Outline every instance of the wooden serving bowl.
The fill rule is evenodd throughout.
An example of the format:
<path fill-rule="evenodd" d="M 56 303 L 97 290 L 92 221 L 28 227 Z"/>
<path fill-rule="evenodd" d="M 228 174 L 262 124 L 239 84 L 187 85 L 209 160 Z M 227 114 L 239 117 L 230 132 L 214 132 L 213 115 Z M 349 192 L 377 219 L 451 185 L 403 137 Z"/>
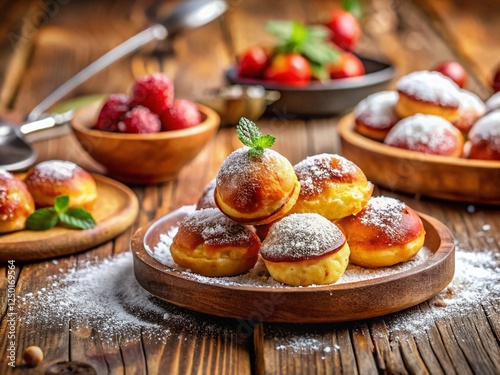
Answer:
<path fill-rule="evenodd" d="M 140 285 L 149 292 L 159 298 L 169 302 L 195 311 L 225 317 L 262 322 L 315 323 L 340 322 L 371 318 L 399 311 L 418 304 L 434 296 L 446 287 L 453 278 L 455 269 L 454 240 L 450 230 L 442 223 L 435 218 L 419 213 L 426 232 L 425 245 L 432 253 L 423 263 L 409 269 L 390 275 L 378 276 L 365 280 L 320 286 L 302 287 L 255 285 L 250 286 L 219 283 L 216 278 L 198 277 L 194 273 L 180 271 L 160 263 L 149 254 L 160 241 L 160 237 L 186 217 L 187 211 L 182 207 L 137 230 L 131 241 L 135 276 Z"/>
<path fill-rule="evenodd" d="M 441 199 L 459 202 L 500 205 L 500 161 L 478 160 L 425 154 L 393 147 L 370 139 L 356 132 L 354 128 L 354 116 L 351 112 L 340 120 L 338 130 L 341 140 L 342 154 L 361 168 L 370 181 L 376 184 L 392 190 L 426 196 Z"/>
<path fill-rule="evenodd" d="M 84 149 L 92 158 L 105 167 L 108 175 L 122 182 L 138 184 L 158 183 L 168 181 L 175 178 L 183 167 L 194 159 L 217 131 L 220 121 L 218 114 L 207 106 L 197 105 L 202 117 L 202 124 L 186 129 L 170 131 L 164 131 L 152 134 L 131 134 L 107 132 L 93 129 L 103 102 L 99 102 L 83 107 L 77 111 L 71 123 L 72 129 L 76 137 Z"/>

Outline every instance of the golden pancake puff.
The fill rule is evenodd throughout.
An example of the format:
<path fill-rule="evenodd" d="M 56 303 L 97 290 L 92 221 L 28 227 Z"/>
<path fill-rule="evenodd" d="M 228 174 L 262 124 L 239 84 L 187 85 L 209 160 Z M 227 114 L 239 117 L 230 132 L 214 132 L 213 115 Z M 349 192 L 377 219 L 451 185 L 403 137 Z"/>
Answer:
<path fill-rule="evenodd" d="M 215 183 L 215 179 L 212 179 L 206 187 L 199 199 L 196 205 L 196 209 L 211 208 L 216 208 L 217 206 L 215 203 L 214 197 Z"/>
<path fill-rule="evenodd" d="M 0 169 L 0 233 L 5 233 L 24 229 L 28 217 L 34 212 L 35 208 L 34 201 L 24 182 L 8 172 Z"/>
<path fill-rule="evenodd" d="M 393 91 L 382 91 L 368 96 L 364 99 L 354 108 L 355 124 L 355 128 L 357 132 L 367 137 L 378 141 L 382 141 L 390 130 L 400 119 L 394 110 L 399 97 L 397 92 Z"/>
<path fill-rule="evenodd" d="M 393 198 L 380 196 L 371 198 L 367 206 L 358 214 L 340 219 L 336 221 L 344 233 L 350 246 L 350 263 L 367 268 L 374 268 L 390 266 L 407 261 L 416 255 L 423 245 L 425 238 L 425 231 L 421 220 L 415 211 L 402 202 Z"/>
<path fill-rule="evenodd" d="M 427 154 L 444 156 L 461 157 L 463 153 L 464 145 L 464 138 L 461 132 L 448 121 L 441 117 L 432 115 L 417 114 L 399 121 L 390 131 L 385 138 L 384 143 L 391 146 Z"/>
<path fill-rule="evenodd" d="M 486 113 L 486 106 L 484 102 L 475 94 L 469 91 L 465 90 L 460 90 L 459 99 L 459 115 L 457 119 L 453 121 L 453 125 L 465 135 L 467 135 L 474 123 Z"/>
<path fill-rule="evenodd" d="M 292 165 L 285 157 L 270 149 L 266 148 L 261 156 L 255 156 L 249 155 L 249 147 L 244 147 L 235 151 L 228 156 L 220 168 L 216 177 L 216 185 L 214 195 L 215 202 L 221 211 L 229 217 L 238 222 L 255 225 L 267 224 L 284 216 L 294 205 L 299 195 L 300 185 Z"/>
<path fill-rule="evenodd" d="M 212 277 L 236 275 L 247 271 L 253 267 L 257 260 L 261 243 L 256 234 L 249 228 L 232 220 L 226 216 L 218 208 L 208 208 L 195 211 L 184 219 L 179 225 L 177 233 L 174 237 L 170 249 L 171 254 L 175 262 L 179 265 L 201 275 Z"/>
<path fill-rule="evenodd" d="M 395 110 L 399 117 L 403 118 L 411 116 L 419 113 L 440 116 L 451 122 L 455 121 L 459 117 L 460 93 L 460 88 L 449 78 L 438 72 L 425 70 L 411 73 L 399 79 L 396 85 L 399 95 L 399 99 L 395 107 Z"/>
<path fill-rule="evenodd" d="M 295 205 L 289 213 L 317 213 L 331 220 L 355 214 L 363 209 L 370 198 L 373 190 L 373 184 L 369 182 L 363 172 L 356 164 L 341 156 L 333 154 L 321 154 L 311 156 L 298 163 L 294 168 L 301 186 L 299 197 Z"/>
<path fill-rule="evenodd" d="M 36 207 L 52 207 L 56 197 L 63 195 L 70 196 L 70 208 L 81 207 L 91 210 L 97 198 L 97 190 L 94 178 L 86 171 L 74 163 L 69 161 L 51 160 L 39 163 L 28 171 L 25 182 L 35 201 Z"/>
<path fill-rule="evenodd" d="M 348 265 L 350 251 L 345 237 L 339 228 L 330 221 L 320 215 L 313 213 L 287 215 L 272 225 L 261 247 L 261 255 L 272 278 L 276 280 L 291 286 L 304 286 L 316 284 L 330 284 L 339 280 Z"/>
<path fill-rule="evenodd" d="M 500 160 L 500 110 L 496 110 L 489 113 L 477 121 L 473 126 L 469 134 L 470 145 L 469 158 L 473 159 L 492 160 Z"/>

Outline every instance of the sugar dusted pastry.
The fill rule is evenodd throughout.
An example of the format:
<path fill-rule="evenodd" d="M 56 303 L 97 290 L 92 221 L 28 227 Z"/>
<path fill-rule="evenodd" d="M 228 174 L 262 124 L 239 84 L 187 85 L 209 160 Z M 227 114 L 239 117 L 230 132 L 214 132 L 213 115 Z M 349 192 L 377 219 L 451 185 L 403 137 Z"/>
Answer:
<path fill-rule="evenodd" d="M 356 215 L 343 218 L 336 222 L 345 234 L 350 247 L 350 262 L 359 266 L 370 268 L 384 267 L 407 261 L 417 254 L 424 244 L 425 238 L 425 230 L 421 220 L 415 211 L 402 202 L 393 198 L 380 196 L 382 197 L 372 197 L 366 207 Z"/>
<path fill-rule="evenodd" d="M 464 138 L 460 131 L 449 122 L 442 117 L 430 115 L 417 114 L 406 118 L 397 123 L 391 130 L 385 138 L 384 143 L 391 146 L 427 154 L 458 157 L 462 156 L 464 144 Z"/>
<path fill-rule="evenodd" d="M 356 130 L 361 134 L 372 139 L 383 141 L 383 140 L 388 132 L 400 119 L 395 111 L 395 106 L 398 100 L 399 96 L 396 91 L 383 91 L 368 96 L 359 103 L 354 109 L 355 123 Z"/>
<path fill-rule="evenodd" d="M 184 219 L 179 225 L 178 231 L 174 238 L 170 248 L 171 255 L 178 265 L 201 275 L 214 277 L 236 275 L 247 271 L 254 266 L 257 260 L 261 243 L 256 234 L 249 228 L 232 220 L 226 216 L 218 208 L 208 208 L 195 211 Z"/>
<path fill-rule="evenodd" d="M 211 208 L 216 208 L 217 206 L 215 203 L 214 197 L 215 183 L 215 179 L 212 179 L 206 187 L 198 201 L 196 205 L 196 209 Z"/>
<path fill-rule="evenodd" d="M 66 195 L 70 197 L 70 207 L 82 207 L 91 210 L 97 198 L 97 190 L 95 181 L 92 175 L 71 161 L 51 160 L 39 163 L 29 170 L 25 178 L 25 182 L 35 201 L 36 207 L 50 207 L 54 205 L 55 198 L 62 195 Z"/>
<path fill-rule="evenodd" d="M 5 233 L 24 229 L 27 218 L 35 211 L 34 201 L 24 182 L 8 172 L 0 169 L 0 233 Z"/>
<path fill-rule="evenodd" d="M 305 286 L 315 284 L 328 284 L 336 282 L 343 274 L 348 264 L 349 254 L 349 246 L 344 235 L 338 227 L 330 221 L 318 214 L 292 214 L 281 219 L 272 225 L 267 236 L 262 245 L 261 255 L 272 278 L 291 286 Z"/>
<path fill-rule="evenodd" d="M 469 132 L 473 124 L 481 117 L 485 114 L 486 110 L 486 106 L 484 102 L 475 94 L 469 91 L 465 90 L 460 90 L 459 99 L 459 115 L 457 119 L 452 123 L 456 127 L 465 135 Z"/>
<path fill-rule="evenodd" d="M 459 87 L 449 78 L 438 72 L 425 70 L 411 73 L 399 79 L 396 85 L 399 94 L 399 98 L 395 108 L 397 114 L 402 118 L 408 117 L 419 113 L 440 116 L 452 122 L 456 120 L 459 116 L 459 107 L 460 103 L 459 94 Z"/>
<path fill-rule="evenodd" d="M 266 224 L 276 220 L 285 215 L 295 203 L 299 195 L 300 186 L 294 171 L 293 167 L 287 159 L 272 149 L 264 149 L 261 156 L 250 156 L 248 147 L 243 147 L 231 153 L 223 163 L 219 170 L 216 178 L 215 201 L 220 210 L 232 219 L 241 223 L 259 225 Z"/>
<path fill-rule="evenodd" d="M 360 168 L 354 163 L 339 155 L 326 153 L 308 157 L 294 166 L 298 178 L 301 186 L 299 198 L 289 213 L 317 213 L 331 220 L 354 214 L 360 211 L 367 203 L 373 191 L 373 184 L 369 182 Z"/>
<path fill-rule="evenodd" d="M 473 159 L 492 160 L 500 160 L 500 109 L 487 114 L 475 123 L 469 133 L 470 147 L 469 158 Z"/>

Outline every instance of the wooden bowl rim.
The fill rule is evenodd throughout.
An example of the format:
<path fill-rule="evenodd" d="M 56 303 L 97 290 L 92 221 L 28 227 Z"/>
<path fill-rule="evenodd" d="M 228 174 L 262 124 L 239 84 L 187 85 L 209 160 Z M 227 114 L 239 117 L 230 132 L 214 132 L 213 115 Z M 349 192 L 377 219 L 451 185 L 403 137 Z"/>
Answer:
<path fill-rule="evenodd" d="M 472 159 L 435 155 L 431 155 L 390 146 L 366 137 L 358 133 L 354 129 L 355 126 L 354 115 L 352 112 L 340 118 L 338 125 L 338 133 L 345 141 L 360 148 L 385 156 L 398 159 L 405 159 L 413 161 L 424 162 L 434 164 L 456 166 L 465 168 L 498 169 L 500 166 L 500 161 L 488 160 Z"/>
<path fill-rule="evenodd" d="M 104 138 L 127 141 L 140 140 L 175 140 L 185 138 L 194 135 L 211 131 L 219 126 L 220 120 L 219 115 L 212 109 L 204 105 L 195 103 L 202 116 L 202 122 L 195 126 L 185 129 L 165 131 L 161 131 L 157 133 L 147 134 L 117 133 L 98 130 L 89 128 L 92 124 L 82 118 L 88 115 L 89 110 L 96 117 L 102 105 L 103 100 L 87 105 L 77 110 L 70 124 L 72 128 L 80 133 L 96 138 Z"/>

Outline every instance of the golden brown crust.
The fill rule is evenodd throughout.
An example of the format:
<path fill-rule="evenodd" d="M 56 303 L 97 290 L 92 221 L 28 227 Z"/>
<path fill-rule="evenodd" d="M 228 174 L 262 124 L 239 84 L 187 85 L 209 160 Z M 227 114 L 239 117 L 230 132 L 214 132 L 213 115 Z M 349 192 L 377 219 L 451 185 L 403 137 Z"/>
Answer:
<path fill-rule="evenodd" d="M 437 102 L 431 102 L 420 99 L 413 95 L 409 95 L 403 92 L 399 91 L 399 99 L 395 107 L 396 112 L 400 118 L 405 118 L 419 113 L 439 116 L 444 118 L 451 122 L 456 121 L 459 117 L 459 105 L 444 105 Z"/>
<path fill-rule="evenodd" d="M 469 134 L 470 145 L 469 158 L 473 159 L 490 160 L 500 160 L 500 109 L 489 113 L 476 122 L 470 131 Z"/>
<path fill-rule="evenodd" d="M 0 170 L 0 233 L 5 233 L 24 229 L 25 227 L 26 219 L 35 211 L 34 201 L 25 184 L 19 179 L 6 171 Z"/>
<path fill-rule="evenodd" d="M 317 213 L 331 220 L 357 213 L 366 205 L 372 194 L 373 186 L 358 166 L 350 161 L 338 155 L 332 154 L 319 154 L 305 159 L 297 164 L 294 168 L 300 182 L 301 188 L 298 200 L 289 213 Z"/>
<path fill-rule="evenodd" d="M 262 245 L 261 256 L 271 276 L 276 280 L 292 286 L 303 286 L 315 284 L 329 284 L 337 281 L 344 272 L 347 266 L 349 257 L 349 246 L 344 235 L 338 227 L 330 221 L 318 214 L 305 213 L 289 215 L 283 218 L 272 225 L 267 236 Z"/>
<path fill-rule="evenodd" d="M 70 207 L 82 207 L 91 210 L 97 198 L 97 190 L 94 178 L 85 170 L 73 163 L 65 161 L 51 160 L 39 164 L 29 170 L 25 178 L 25 182 L 35 201 L 36 207 L 48 207 L 53 206 L 56 197 L 66 195 L 70 197 Z"/>
<path fill-rule="evenodd" d="M 276 220 L 286 214 L 297 200 L 300 190 L 300 186 L 292 166 L 287 159 L 274 151 L 266 149 L 262 157 L 253 157 L 248 155 L 248 148 L 242 148 L 232 153 L 224 162 L 220 169 L 216 178 L 216 185 L 214 193 L 215 202 L 221 211 L 234 220 L 242 223 L 258 225 L 265 224 Z"/>
<path fill-rule="evenodd" d="M 236 275 L 247 271 L 255 265 L 260 247 L 260 241 L 256 234 L 250 229 L 229 219 L 216 208 L 209 208 L 196 211 L 180 223 L 178 231 L 171 246 L 170 251 L 175 262 L 179 265 L 201 275 L 215 277 Z"/>
<path fill-rule="evenodd" d="M 422 222 L 416 212 L 403 203 L 393 198 L 381 197 L 373 197 L 365 209 L 356 215 L 343 218 L 336 221 L 346 236 L 351 249 L 350 262 L 357 265 L 370 268 L 389 266 L 411 259 L 422 247 L 425 239 L 425 232 Z"/>

